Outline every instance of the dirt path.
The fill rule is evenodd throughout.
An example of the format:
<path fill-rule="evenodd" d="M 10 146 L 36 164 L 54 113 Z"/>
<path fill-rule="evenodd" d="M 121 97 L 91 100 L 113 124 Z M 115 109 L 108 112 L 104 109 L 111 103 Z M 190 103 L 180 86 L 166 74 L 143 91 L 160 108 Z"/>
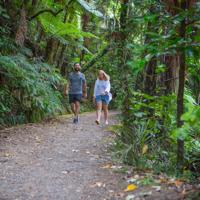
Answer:
<path fill-rule="evenodd" d="M 60 119 L 53 122 L 40 124 L 30 124 L 3 130 L 0 133 L 0 200 L 116 200 L 125 199 L 128 195 L 123 193 L 123 189 L 126 187 L 127 183 L 124 179 L 124 174 L 115 173 L 113 170 L 101 166 L 106 166 L 110 161 L 109 155 L 106 151 L 112 137 L 110 133 L 105 130 L 105 126 L 96 126 L 94 123 L 94 113 L 81 115 L 81 120 L 79 125 L 72 124 L 72 119 L 66 118 Z M 173 197 L 165 195 L 158 195 L 149 199 L 180 199 L 173 195 Z M 115 123 L 114 117 L 116 113 L 112 113 L 111 125 Z"/>
<path fill-rule="evenodd" d="M 111 190 L 115 189 L 118 182 L 117 177 L 113 175 L 111 171 L 101 168 L 109 159 L 105 152 L 109 137 L 109 133 L 104 131 L 105 127 L 97 126 L 93 123 L 94 119 L 94 113 L 86 115 L 81 116 L 81 120 L 79 125 L 72 124 L 72 119 L 62 119 L 53 123 L 26 125 L 1 131 L 0 146 L 0 151 L 1 155 L 0 160 L 0 199 L 11 200 L 17 199 L 22 200 L 34 199 L 35 200 L 79 200 L 109 199 L 113 195 Z M 110 123 L 115 123 L 112 119 Z"/>

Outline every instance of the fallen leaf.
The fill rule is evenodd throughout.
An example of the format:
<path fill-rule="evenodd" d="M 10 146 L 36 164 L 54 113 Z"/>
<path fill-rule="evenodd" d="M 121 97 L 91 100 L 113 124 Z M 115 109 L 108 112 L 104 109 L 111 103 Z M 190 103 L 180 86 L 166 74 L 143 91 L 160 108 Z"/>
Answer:
<path fill-rule="evenodd" d="M 104 185 L 102 182 L 97 182 L 89 186 L 92 188 L 97 187 L 105 187 L 105 183 Z"/>
<path fill-rule="evenodd" d="M 10 157 L 11 156 L 10 153 L 5 153 L 5 157 Z"/>
<path fill-rule="evenodd" d="M 137 195 L 141 197 L 146 197 L 152 195 L 152 191 L 147 191 L 149 192 L 142 192 Z"/>
<path fill-rule="evenodd" d="M 142 154 L 145 154 L 148 150 L 148 145 L 145 144 L 143 147 L 142 152 Z"/>
<path fill-rule="evenodd" d="M 157 191 L 161 191 L 161 186 L 153 186 L 151 187 Z"/>
<path fill-rule="evenodd" d="M 136 174 L 137 175 L 134 175 L 135 180 L 136 179 L 139 179 L 140 177 L 140 176 Z"/>
<path fill-rule="evenodd" d="M 135 199 L 135 195 L 131 194 L 132 195 L 128 195 L 126 198 L 126 200 L 134 200 Z"/>
<path fill-rule="evenodd" d="M 132 191 L 138 188 L 137 187 L 137 186 L 133 184 L 129 184 L 125 190 L 123 191 L 127 192 Z"/>
<path fill-rule="evenodd" d="M 134 178 L 130 178 L 126 181 L 129 183 L 134 183 L 139 179 Z"/>
<path fill-rule="evenodd" d="M 160 178 L 160 183 L 167 183 L 169 181 L 165 178 Z"/>
<path fill-rule="evenodd" d="M 169 185 L 174 185 L 178 188 L 179 188 L 183 185 L 183 181 L 177 180 L 173 178 L 171 179 L 167 182 Z"/>
<path fill-rule="evenodd" d="M 110 168 L 115 169 L 122 169 L 122 166 L 116 166 L 114 165 Z"/>
<path fill-rule="evenodd" d="M 41 143 L 42 142 L 41 137 L 40 139 L 37 135 L 35 138 L 35 139 L 37 143 Z"/>
<path fill-rule="evenodd" d="M 107 164 L 103 166 L 100 168 L 107 169 L 111 169 L 113 165 L 111 164 Z"/>
<path fill-rule="evenodd" d="M 177 186 L 175 187 L 179 187 L 184 183 L 178 180 L 177 180 L 173 183 Z"/>
<path fill-rule="evenodd" d="M 72 149 L 72 152 L 76 152 L 75 153 L 79 151 L 80 150 Z"/>
<path fill-rule="evenodd" d="M 110 163 L 108 164 L 107 164 L 101 167 L 101 168 L 106 169 L 121 169 L 123 167 L 121 166 L 117 166 Z"/>
<path fill-rule="evenodd" d="M 69 171 L 62 171 L 62 174 L 69 174 Z"/>
<path fill-rule="evenodd" d="M 120 192 L 122 193 L 118 193 L 114 196 L 118 197 L 124 198 L 122 197 L 124 197 L 124 193 Z"/>

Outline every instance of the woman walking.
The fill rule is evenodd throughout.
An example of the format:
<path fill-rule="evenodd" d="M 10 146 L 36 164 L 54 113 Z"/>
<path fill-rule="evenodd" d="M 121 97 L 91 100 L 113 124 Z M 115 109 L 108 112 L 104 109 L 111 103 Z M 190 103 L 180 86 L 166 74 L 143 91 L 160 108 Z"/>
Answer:
<path fill-rule="evenodd" d="M 94 100 L 94 102 L 96 106 L 96 119 L 95 121 L 99 126 L 101 118 L 101 112 L 103 108 L 105 124 L 108 124 L 108 105 L 112 98 L 112 96 L 110 92 L 110 79 L 109 75 L 106 74 L 103 70 L 99 70 L 98 75 L 98 77 L 95 83 L 94 92 L 94 96 L 93 94 Z"/>

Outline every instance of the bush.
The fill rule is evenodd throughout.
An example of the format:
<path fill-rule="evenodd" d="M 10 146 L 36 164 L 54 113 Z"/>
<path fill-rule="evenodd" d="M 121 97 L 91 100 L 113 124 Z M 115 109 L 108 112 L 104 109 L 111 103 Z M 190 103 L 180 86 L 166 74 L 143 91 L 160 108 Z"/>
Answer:
<path fill-rule="evenodd" d="M 64 108 L 62 104 L 62 96 L 58 89 L 61 86 L 66 82 L 57 72 L 55 68 L 45 63 L 38 61 L 31 61 L 23 55 L 19 54 L 14 56 L 0 56 L 0 75 L 2 84 L 0 90 L 1 95 L 0 112 L 0 124 L 13 124 L 27 122 L 35 122 L 40 120 L 44 118 L 64 111 Z"/>

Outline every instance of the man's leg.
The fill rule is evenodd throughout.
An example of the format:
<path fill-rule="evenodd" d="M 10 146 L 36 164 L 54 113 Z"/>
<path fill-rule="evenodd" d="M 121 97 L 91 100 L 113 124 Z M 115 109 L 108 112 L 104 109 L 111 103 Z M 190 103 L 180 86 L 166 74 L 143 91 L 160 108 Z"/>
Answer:
<path fill-rule="evenodd" d="M 77 101 L 75 103 L 75 116 L 78 120 L 78 116 L 80 112 L 80 103 L 81 102 Z"/>
<path fill-rule="evenodd" d="M 76 112 L 75 103 L 71 103 L 71 109 L 74 115 L 73 123 L 76 123 Z"/>
<path fill-rule="evenodd" d="M 74 115 L 75 115 L 75 103 L 71 103 L 71 109 Z"/>

